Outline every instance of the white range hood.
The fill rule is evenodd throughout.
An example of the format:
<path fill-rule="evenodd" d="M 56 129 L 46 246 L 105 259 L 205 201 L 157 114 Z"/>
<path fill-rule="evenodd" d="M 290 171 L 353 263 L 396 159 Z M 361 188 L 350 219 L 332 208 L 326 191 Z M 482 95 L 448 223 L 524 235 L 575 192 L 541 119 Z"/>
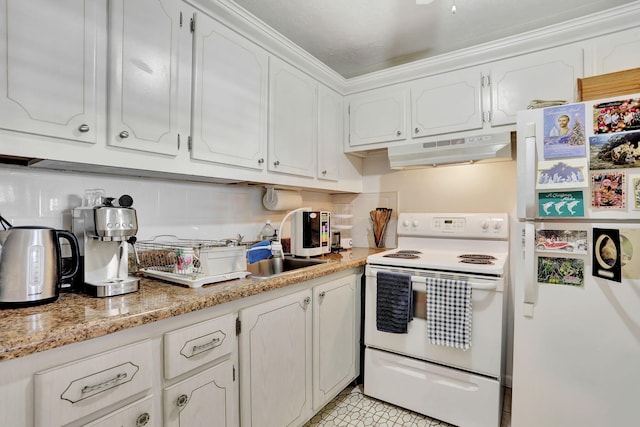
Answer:
<path fill-rule="evenodd" d="M 499 133 L 467 137 L 392 146 L 388 148 L 388 153 L 391 169 L 399 169 L 434 166 L 441 164 L 466 163 L 512 160 L 512 139 L 511 132 Z"/>

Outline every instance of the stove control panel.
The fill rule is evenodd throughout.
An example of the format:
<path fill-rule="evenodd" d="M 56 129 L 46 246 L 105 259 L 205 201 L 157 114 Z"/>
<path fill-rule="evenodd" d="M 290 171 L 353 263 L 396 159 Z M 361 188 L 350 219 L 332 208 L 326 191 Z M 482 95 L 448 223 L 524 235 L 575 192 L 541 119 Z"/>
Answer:
<path fill-rule="evenodd" d="M 398 236 L 433 237 L 445 237 L 476 238 L 506 240 L 509 234 L 508 215 L 503 213 L 491 214 L 480 214 L 474 213 L 466 214 L 400 213 L 398 220 Z"/>

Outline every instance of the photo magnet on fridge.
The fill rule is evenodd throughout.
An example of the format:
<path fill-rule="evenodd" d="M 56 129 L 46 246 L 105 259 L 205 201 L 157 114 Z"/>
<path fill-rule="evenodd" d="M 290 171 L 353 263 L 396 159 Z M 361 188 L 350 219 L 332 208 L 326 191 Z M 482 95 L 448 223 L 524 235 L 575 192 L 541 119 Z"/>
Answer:
<path fill-rule="evenodd" d="M 600 134 L 636 130 L 640 130 L 640 99 L 635 98 L 631 99 L 624 99 L 595 104 L 593 108 L 593 118 L 594 134 Z"/>
<path fill-rule="evenodd" d="M 620 232 L 616 229 L 609 229 L 593 228 L 593 239 L 592 274 L 595 277 L 599 277 L 617 282 L 621 282 L 621 255 Z"/>
<path fill-rule="evenodd" d="M 640 167 L 640 132 L 628 132 L 593 136 L 589 138 L 590 156 L 590 170 L 629 168 L 635 168 Z"/>

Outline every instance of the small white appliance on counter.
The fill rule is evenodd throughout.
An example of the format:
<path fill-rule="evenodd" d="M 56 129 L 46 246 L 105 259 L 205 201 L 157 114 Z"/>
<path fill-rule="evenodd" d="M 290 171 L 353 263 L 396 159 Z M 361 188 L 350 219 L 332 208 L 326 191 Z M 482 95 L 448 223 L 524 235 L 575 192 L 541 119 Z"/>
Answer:
<path fill-rule="evenodd" d="M 371 255 L 367 258 L 364 331 L 365 347 L 364 391 L 366 395 L 460 426 L 498 427 L 501 421 L 502 407 L 502 381 L 504 365 L 505 296 L 508 274 L 509 223 L 507 214 L 465 214 L 401 213 L 398 218 L 398 248 Z M 449 293 L 464 289 L 467 300 L 464 307 L 467 343 L 459 348 L 440 341 L 432 342 L 430 335 L 437 332 L 427 312 L 447 309 L 428 297 L 431 288 Z M 391 294 L 396 294 L 406 288 L 408 313 L 402 313 L 403 326 L 395 316 L 403 308 L 392 300 Z M 389 277 L 397 277 L 401 281 L 389 284 Z M 446 328 L 455 326 L 442 317 Z M 391 308 L 392 319 L 384 318 Z M 381 283 L 381 277 L 386 277 L 387 284 Z"/>
<path fill-rule="evenodd" d="M 293 213 L 291 229 L 291 255 L 299 257 L 309 257 L 318 256 L 331 252 L 331 241 L 330 236 L 331 224 L 330 220 L 331 216 L 331 212 L 323 211 L 301 210 Z"/>
<path fill-rule="evenodd" d="M 138 229 L 137 215 L 135 210 L 132 206 L 133 200 L 130 196 L 124 195 L 117 199 L 109 197 L 95 199 L 95 205 L 86 205 L 72 210 L 72 230 L 78 241 L 81 258 L 81 276 L 79 290 L 83 291 L 92 296 L 101 297 L 120 295 L 137 291 L 139 287 L 139 278 L 128 274 L 129 248 L 127 242 L 133 243 Z"/>
<path fill-rule="evenodd" d="M 517 127 L 518 215 L 519 225 L 514 304 L 514 344 L 512 398 L 512 425 L 520 427 L 535 426 L 630 426 L 639 424 L 638 397 L 640 393 L 640 211 L 640 94 L 631 95 L 519 112 Z"/>

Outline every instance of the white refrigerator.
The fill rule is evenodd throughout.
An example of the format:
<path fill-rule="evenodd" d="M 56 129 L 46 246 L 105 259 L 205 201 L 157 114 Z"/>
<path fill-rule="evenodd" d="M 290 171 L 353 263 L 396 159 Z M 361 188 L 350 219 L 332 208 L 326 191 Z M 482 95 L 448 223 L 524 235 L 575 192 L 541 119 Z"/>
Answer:
<path fill-rule="evenodd" d="M 511 425 L 515 427 L 622 426 L 640 426 L 640 94 L 519 112 L 517 125 L 518 225 L 514 303 L 514 340 Z"/>

